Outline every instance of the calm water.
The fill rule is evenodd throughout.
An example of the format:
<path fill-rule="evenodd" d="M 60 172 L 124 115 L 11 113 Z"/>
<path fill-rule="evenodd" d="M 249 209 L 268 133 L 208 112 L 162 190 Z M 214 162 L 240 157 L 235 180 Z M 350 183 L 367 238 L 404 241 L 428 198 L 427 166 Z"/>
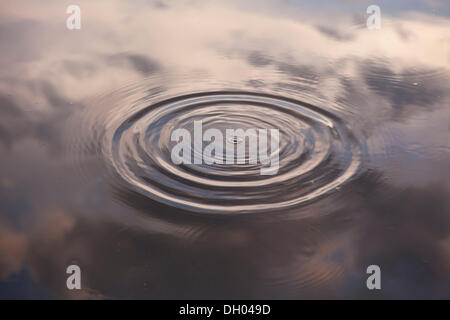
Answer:
<path fill-rule="evenodd" d="M 382 24 L 378 31 L 366 28 L 368 1 L 349 1 L 92 1 L 80 0 L 81 30 L 66 29 L 68 3 L 59 1 L 2 1 L 0 15 L 0 298 L 289 298 L 450 298 L 450 5 L 447 0 L 380 1 Z M 267 149 L 268 155 L 279 155 L 279 168 L 275 175 L 261 175 L 262 163 L 249 163 L 250 153 L 243 153 L 243 163 L 225 164 L 225 154 L 211 157 L 224 163 L 174 164 L 171 157 L 173 129 L 182 128 L 194 134 L 194 121 L 203 121 L 203 133 L 208 129 L 279 129 L 278 145 Z M 66 268 L 73 263 L 81 267 L 82 290 L 68 291 Z M 380 265 L 382 290 L 367 290 L 367 266 Z M 193 145 L 195 155 L 209 144 Z M 239 146 L 243 140 L 224 141 Z"/>

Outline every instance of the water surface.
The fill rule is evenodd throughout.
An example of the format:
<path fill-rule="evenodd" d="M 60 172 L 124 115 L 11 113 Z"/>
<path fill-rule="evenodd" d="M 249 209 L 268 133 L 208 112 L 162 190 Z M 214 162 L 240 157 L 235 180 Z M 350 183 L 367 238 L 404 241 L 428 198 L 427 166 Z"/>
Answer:
<path fill-rule="evenodd" d="M 3 1 L 0 16 L 0 150 L 0 298 L 225 298 L 301 299 L 306 298 L 450 298 L 450 5 L 445 1 L 379 1 L 383 23 L 379 31 L 366 28 L 368 1 L 106 1 L 77 1 L 81 9 L 81 30 L 66 29 L 67 4 L 60 1 Z M 171 160 L 171 132 L 178 127 L 193 132 L 194 121 L 202 120 L 204 129 L 279 129 L 278 149 L 266 152 L 279 155 L 279 168 L 275 175 L 261 175 L 262 163 L 175 165 Z M 66 268 L 73 263 L 82 269 L 82 291 L 66 289 Z M 369 291 L 366 286 L 368 265 L 380 265 L 383 289 Z M 208 144 L 194 146 L 194 154 Z M 242 141 L 227 141 L 239 145 Z"/>

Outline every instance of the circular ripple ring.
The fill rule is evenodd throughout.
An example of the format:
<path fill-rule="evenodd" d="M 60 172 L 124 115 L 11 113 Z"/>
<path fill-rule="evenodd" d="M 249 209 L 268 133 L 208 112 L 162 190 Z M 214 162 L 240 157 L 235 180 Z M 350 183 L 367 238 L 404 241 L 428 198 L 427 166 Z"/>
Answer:
<path fill-rule="evenodd" d="M 358 172 L 361 162 L 362 144 L 341 118 L 321 108 L 289 98 L 270 94 L 234 91 L 216 91 L 195 93 L 171 98 L 144 107 L 117 123 L 109 142 L 108 157 L 118 179 L 127 187 L 157 202 L 195 212 L 225 214 L 271 211 L 289 208 L 305 204 L 337 190 Z M 279 154 L 279 171 L 273 175 L 261 175 L 262 164 L 245 162 L 240 164 L 204 163 L 175 165 L 171 159 L 171 151 L 175 143 L 171 139 L 172 130 L 180 128 L 193 132 L 194 121 L 202 121 L 203 132 L 211 128 L 219 129 L 278 129 L 279 133 L 278 150 L 270 150 Z M 194 144 L 193 153 L 202 153 L 203 145 Z M 233 140 L 236 145 L 245 141 Z M 246 152 L 244 161 L 251 155 Z"/>

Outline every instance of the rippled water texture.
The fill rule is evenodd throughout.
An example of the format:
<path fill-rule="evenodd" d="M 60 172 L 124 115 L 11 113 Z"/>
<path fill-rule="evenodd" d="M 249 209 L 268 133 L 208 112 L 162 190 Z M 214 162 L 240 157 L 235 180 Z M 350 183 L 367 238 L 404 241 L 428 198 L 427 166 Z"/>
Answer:
<path fill-rule="evenodd" d="M 274 211 L 300 205 L 336 190 L 357 172 L 361 161 L 361 147 L 357 139 L 343 121 L 325 110 L 285 97 L 252 92 L 225 91 L 221 92 L 202 92 L 171 98 L 145 106 L 153 97 L 139 98 L 139 106 L 130 112 L 124 108 L 113 109 L 110 121 L 100 126 L 112 130 L 101 134 L 105 137 L 102 147 L 105 159 L 112 163 L 111 170 L 127 183 L 127 187 L 160 202 L 196 212 L 237 214 L 243 212 Z M 174 129 L 186 129 L 195 136 L 194 121 L 202 121 L 202 128 L 205 132 L 210 128 L 241 129 L 245 131 L 259 128 L 280 130 L 277 150 L 270 150 L 270 154 L 277 155 L 278 170 L 272 175 L 261 174 L 264 165 L 250 163 L 250 138 L 230 141 L 235 144 L 245 144 L 247 153 L 241 161 L 237 159 L 230 164 L 226 160 L 225 153 L 216 156 L 220 162 L 204 159 L 198 163 L 176 165 L 171 158 L 172 143 L 171 136 Z M 194 144 L 193 154 L 202 154 L 204 145 Z M 115 103 L 121 107 L 123 103 L 119 98 Z"/>
<path fill-rule="evenodd" d="M 81 30 L 66 29 L 66 6 L 58 1 L 20 3 L 3 1 L 0 28 L 0 146 L 2 150 L 0 184 L 0 298 L 291 298 L 450 298 L 450 35 L 450 5 L 444 1 L 379 1 L 383 22 L 380 30 L 366 29 L 366 1 L 137 1 L 81 1 Z M 196 123 L 202 123 L 202 133 L 214 128 L 223 133 L 223 146 L 246 147 L 242 154 L 215 153 L 207 154 L 208 140 L 196 140 Z M 192 141 L 191 163 L 174 164 L 172 151 L 178 142 L 171 137 L 176 129 L 189 133 Z M 69 291 L 66 287 L 66 268 L 73 263 L 82 269 L 82 291 Z M 382 290 L 367 290 L 367 266 L 379 264 L 382 274 Z M 228 129 L 248 131 L 248 138 L 226 138 Z M 262 144 L 261 129 L 271 133 Z M 249 146 L 252 139 L 261 143 L 252 151 Z M 192 160 L 203 154 L 203 161 Z"/>

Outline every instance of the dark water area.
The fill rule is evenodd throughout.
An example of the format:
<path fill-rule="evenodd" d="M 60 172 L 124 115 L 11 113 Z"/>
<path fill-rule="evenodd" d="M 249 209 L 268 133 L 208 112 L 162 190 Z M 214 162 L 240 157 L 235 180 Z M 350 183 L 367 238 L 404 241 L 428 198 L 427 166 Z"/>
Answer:
<path fill-rule="evenodd" d="M 0 298 L 25 298 L 266 299 L 381 299 L 450 299 L 450 3 L 444 0 L 378 1 L 382 22 L 380 30 L 366 28 L 368 1 L 82 1 L 75 3 L 81 7 L 81 30 L 67 30 L 67 1 L 2 1 L 0 8 Z M 265 129 L 271 133 L 265 151 L 273 170 L 263 162 L 251 163 L 252 153 L 248 150 L 228 164 L 226 153 L 205 156 L 206 141 L 194 142 L 198 120 L 204 133 L 209 129 Z M 170 138 L 176 128 L 192 134 L 192 157 L 203 153 L 203 163 L 175 164 L 171 155 L 176 142 Z M 75 264 L 81 268 L 82 290 L 68 290 L 66 267 Z M 381 290 L 368 290 L 366 283 L 370 264 L 381 268 Z M 223 145 L 245 145 L 249 140 L 224 138 Z"/>

